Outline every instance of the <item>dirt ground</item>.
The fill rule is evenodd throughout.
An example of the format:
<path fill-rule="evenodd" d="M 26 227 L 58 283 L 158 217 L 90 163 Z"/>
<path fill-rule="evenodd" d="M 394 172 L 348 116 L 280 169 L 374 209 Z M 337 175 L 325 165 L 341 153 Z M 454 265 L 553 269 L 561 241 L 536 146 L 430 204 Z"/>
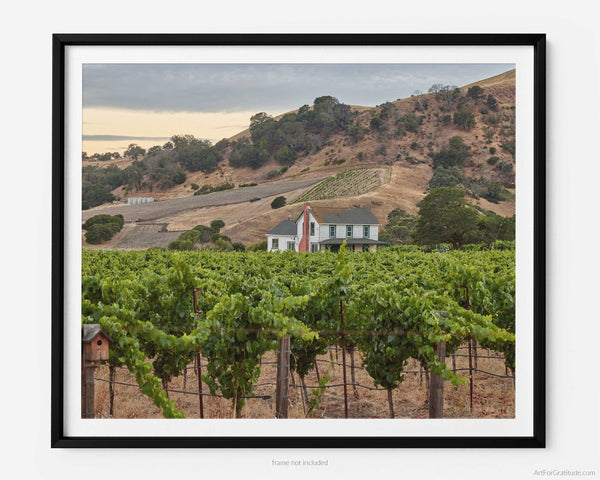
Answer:
<path fill-rule="evenodd" d="M 470 409 L 468 382 L 455 388 L 449 381 L 444 384 L 444 418 L 515 418 L 515 391 L 512 378 L 501 378 L 474 371 L 474 387 L 473 410 Z M 395 418 L 428 418 L 428 391 L 426 374 L 421 372 L 418 363 L 411 360 L 406 369 L 405 381 L 393 391 L 393 399 Z M 355 353 L 355 383 L 363 384 L 354 391 L 352 386 L 347 387 L 349 418 L 390 418 L 386 390 L 376 390 L 367 372 L 360 367 L 361 363 L 359 355 Z M 306 404 L 298 376 L 294 375 L 291 382 L 288 418 L 344 418 L 344 395 L 343 386 L 327 388 L 317 409 L 310 416 L 306 412 Z M 255 398 L 247 398 L 242 414 L 243 418 L 275 418 L 275 389 L 276 369 L 274 353 L 270 352 L 262 358 L 262 372 L 254 391 Z M 162 418 L 162 414 L 149 398 L 144 396 L 137 385 L 132 386 L 117 384 L 115 388 L 113 418 Z M 187 418 L 199 418 L 198 382 L 192 363 L 188 368 L 186 378 L 182 376 L 176 378 L 168 385 L 170 390 L 184 391 L 188 394 L 171 391 L 169 396 L 185 414 Z M 341 351 L 331 350 L 330 354 L 318 357 L 319 376 L 330 375 L 329 385 L 343 384 L 342 356 Z M 205 418 L 232 418 L 232 404 L 230 400 L 210 396 L 208 388 L 203 384 Z M 493 356 L 499 358 L 478 358 L 477 368 L 500 375 L 505 375 L 504 363 L 497 352 L 478 349 L 479 356 Z M 96 418 L 111 418 L 109 412 L 109 390 L 107 381 L 96 380 Z M 128 384 L 135 384 L 134 378 L 125 368 L 117 370 L 116 381 Z M 305 378 L 309 401 L 312 397 L 312 387 L 319 386 L 314 369 Z M 467 349 L 460 349 L 455 359 L 457 369 L 468 368 Z M 105 380 L 109 379 L 108 367 L 104 366 L 97 369 L 95 378 Z M 352 383 L 349 353 L 346 357 L 348 383 Z M 469 371 L 458 371 L 459 375 L 466 377 Z M 447 364 L 452 367 L 452 361 L 448 357 Z"/>

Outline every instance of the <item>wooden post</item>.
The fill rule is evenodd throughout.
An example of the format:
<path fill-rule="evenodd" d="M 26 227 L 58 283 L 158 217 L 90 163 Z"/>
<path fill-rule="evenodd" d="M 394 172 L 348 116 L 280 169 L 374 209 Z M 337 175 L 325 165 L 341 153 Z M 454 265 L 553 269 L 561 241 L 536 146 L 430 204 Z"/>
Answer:
<path fill-rule="evenodd" d="M 350 363 L 351 381 L 353 385 L 353 392 L 355 399 L 359 400 L 359 394 L 358 392 L 356 379 L 355 372 L 354 349 L 354 348 L 350 349 L 349 348 L 350 358 Z"/>
<path fill-rule="evenodd" d="M 347 386 L 346 363 L 346 347 L 345 343 L 344 322 L 344 316 L 343 301 L 344 300 L 340 299 L 340 325 L 342 330 L 341 333 L 342 362 L 343 372 L 343 378 L 344 400 L 344 408 L 345 418 L 348 418 L 348 407 Z"/>
<path fill-rule="evenodd" d="M 88 324 L 82 326 L 82 346 L 81 369 L 81 414 L 82 418 L 95 418 L 95 398 L 94 369 L 109 358 L 109 349 L 110 339 L 101 329 L 99 324 Z"/>
<path fill-rule="evenodd" d="M 452 354 L 452 370 L 455 375 L 456 373 L 456 358 L 455 354 Z"/>
<path fill-rule="evenodd" d="M 114 414 L 114 385 L 116 373 L 116 366 L 110 364 L 109 369 L 109 416 L 112 418 Z"/>
<path fill-rule="evenodd" d="M 470 396 L 470 409 L 472 412 L 473 406 L 473 374 L 472 351 L 472 339 L 470 335 L 469 334 L 468 341 L 469 363 L 469 374 Z"/>
<path fill-rule="evenodd" d="M 95 395 L 94 374 L 95 366 L 86 365 L 86 364 L 82 357 L 81 374 L 81 412 L 82 418 L 95 418 Z"/>
<path fill-rule="evenodd" d="M 429 418 L 443 418 L 444 392 L 444 381 L 442 375 L 431 372 L 431 377 L 429 395 Z M 440 363 L 445 363 L 445 359 L 446 349 L 445 342 L 441 342 L 435 346 L 435 350 L 438 356 Z"/>
<path fill-rule="evenodd" d="M 289 390 L 290 358 L 290 336 L 281 338 L 278 342 L 277 363 L 276 394 L 276 418 L 288 418 Z"/>
<path fill-rule="evenodd" d="M 387 391 L 388 403 L 389 409 L 389 413 L 391 419 L 395 418 L 395 416 L 393 406 L 393 395 L 392 388 L 388 388 Z"/>
<path fill-rule="evenodd" d="M 201 355 L 199 349 L 196 352 L 196 359 L 197 369 L 196 371 L 198 384 L 199 404 L 200 418 L 202 419 L 204 418 L 203 399 L 203 390 L 201 370 Z"/>

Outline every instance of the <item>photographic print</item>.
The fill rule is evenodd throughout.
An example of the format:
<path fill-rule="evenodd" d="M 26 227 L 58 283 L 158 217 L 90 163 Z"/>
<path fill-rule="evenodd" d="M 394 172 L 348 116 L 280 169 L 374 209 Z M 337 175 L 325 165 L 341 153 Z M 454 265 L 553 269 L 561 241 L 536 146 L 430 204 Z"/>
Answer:
<path fill-rule="evenodd" d="M 196 440 L 191 446 L 248 445 L 243 438 L 256 437 L 256 446 L 303 446 L 360 446 L 364 438 L 378 439 L 371 446 L 448 446 L 451 438 L 463 446 L 541 446 L 543 422 L 543 320 L 537 276 L 542 272 L 543 218 L 535 208 L 540 189 L 540 133 L 543 111 L 539 98 L 539 37 L 497 36 L 495 49 L 480 38 L 447 37 L 455 52 L 413 37 L 357 46 L 357 37 L 348 36 L 339 43 L 313 36 L 255 38 L 244 45 L 225 35 L 208 40 L 154 37 L 154 46 L 102 36 L 90 43 L 77 38 L 62 40 L 65 91 L 54 120 L 64 126 L 64 145 L 55 145 L 55 174 L 64 178 L 64 256 L 56 265 L 64 279 L 65 308 L 55 312 L 53 361 L 64 363 L 53 404 L 54 439 L 64 446 L 92 437 L 91 446 L 180 446 L 183 438 Z"/>

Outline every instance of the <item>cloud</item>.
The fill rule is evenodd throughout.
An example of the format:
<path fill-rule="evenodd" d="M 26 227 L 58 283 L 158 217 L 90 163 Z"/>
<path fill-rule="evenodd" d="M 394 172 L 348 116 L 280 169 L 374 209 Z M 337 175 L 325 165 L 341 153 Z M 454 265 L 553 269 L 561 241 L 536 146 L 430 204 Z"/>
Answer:
<path fill-rule="evenodd" d="M 215 112 L 291 110 L 305 104 L 311 104 L 317 96 L 333 95 L 342 102 L 355 105 L 374 105 L 406 97 L 416 90 L 426 91 L 434 82 L 459 86 L 502 73 L 514 67 L 510 64 L 85 64 L 83 70 L 83 107 L 100 107 L 167 112 Z"/>

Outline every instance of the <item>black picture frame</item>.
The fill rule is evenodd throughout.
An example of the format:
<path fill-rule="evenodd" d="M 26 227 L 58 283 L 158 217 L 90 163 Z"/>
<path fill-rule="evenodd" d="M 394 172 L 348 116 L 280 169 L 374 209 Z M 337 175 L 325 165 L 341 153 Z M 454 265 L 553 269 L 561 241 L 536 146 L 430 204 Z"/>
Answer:
<path fill-rule="evenodd" d="M 51 447 L 56 448 L 199 448 L 439 448 L 542 448 L 546 445 L 545 302 L 545 196 L 545 192 L 546 42 L 545 34 L 391 34 L 53 34 L 53 82 L 52 173 L 53 190 L 52 201 L 52 325 L 51 394 Z M 534 151 L 533 206 L 533 267 L 534 275 L 533 298 L 533 432 L 532 436 L 500 437 L 487 436 L 467 437 L 462 436 L 424 437 L 346 437 L 332 436 L 298 437 L 294 436 L 176 437 L 67 436 L 64 429 L 65 327 L 67 320 L 65 316 L 65 209 L 66 205 L 65 150 L 65 50 L 72 46 L 191 46 L 316 46 L 523 46 L 532 48 L 534 81 L 533 90 L 533 147 Z"/>

